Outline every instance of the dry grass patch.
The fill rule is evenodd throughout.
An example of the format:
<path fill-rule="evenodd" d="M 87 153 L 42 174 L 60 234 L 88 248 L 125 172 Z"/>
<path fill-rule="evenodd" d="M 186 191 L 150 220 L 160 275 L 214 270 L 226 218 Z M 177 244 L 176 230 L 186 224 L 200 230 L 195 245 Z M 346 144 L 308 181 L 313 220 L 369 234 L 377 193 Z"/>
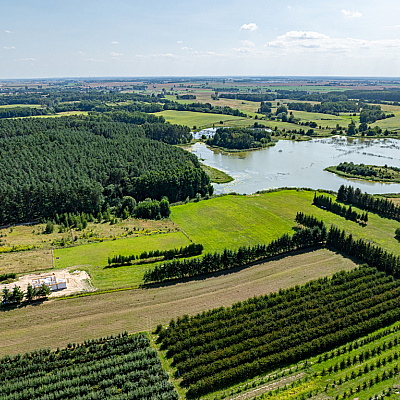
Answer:
<path fill-rule="evenodd" d="M 1 312 L 2 326 L 0 333 L 0 355 L 23 352 L 37 348 L 64 346 L 70 342 L 79 342 L 87 339 L 110 335 L 126 330 L 132 333 L 153 329 L 159 324 L 165 325 L 173 318 L 187 314 L 194 314 L 220 306 L 229 306 L 236 302 L 245 300 L 250 297 L 276 291 L 296 285 L 301 285 L 313 279 L 331 275 L 340 270 L 349 270 L 357 266 L 354 262 L 326 249 L 320 249 L 304 253 L 299 253 L 242 269 L 238 269 L 206 276 L 187 282 L 178 282 L 163 286 L 117 292 L 99 295 L 62 300 L 53 300 L 38 304 Z"/>
<path fill-rule="evenodd" d="M 49 269 L 53 267 L 53 259 L 52 250 L 46 249 L 38 249 L 40 250 L 24 251 L 20 252 L 4 253 L 0 253 L 0 274 L 6 273 L 10 273 L 23 274 L 30 272 L 41 271 Z"/>

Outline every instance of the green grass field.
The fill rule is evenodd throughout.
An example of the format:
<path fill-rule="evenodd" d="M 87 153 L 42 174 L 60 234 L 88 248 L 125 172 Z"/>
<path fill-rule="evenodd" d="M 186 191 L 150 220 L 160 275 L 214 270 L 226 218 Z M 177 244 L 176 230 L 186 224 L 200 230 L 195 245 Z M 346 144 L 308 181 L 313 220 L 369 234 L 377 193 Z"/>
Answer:
<path fill-rule="evenodd" d="M 369 221 L 366 227 L 360 225 L 312 205 L 314 192 L 310 191 L 283 190 L 275 192 L 249 196 L 235 195 L 224 196 L 197 203 L 190 203 L 172 207 L 171 219 L 179 225 L 181 229 L 185 231 L 194 242 L 203 244 L 206 251 L 219 251 L 225 248 L 236 248 L 243 245 L 251 245 L 259 243 L 266 243 L 286 233 L 293 232 L 292 228 L 296 226 L 294 219 L 298 211 L 314 215 L 323 221 L 328 225 L 333 224 L 349 233 L 381 246 L 394 253 L 400 255 L 400 246 L 394 236 L 395 229 L 399 227 L 399 223 L 393 220 L 382 218 L 375 214 L 369 213 Z"/>
<path fill-rule="evenodd" d="M 186 125 L 190 127 L 196 126 L 197 128 L 204 127 L 208 127 L 213 125 L 220 126 L 220 121 L 224 121 L 224 124 L 228 126 L 231 125 L 231 122 L 244 121 L 242 120 L 248 121 L 247 125 L 253 124 L 252 120 L 248 120 L 242 117 L 233 116 L 229 115 L 217 114 L 204 113 L 185 111 L 167 110 L 160 112 L 154 114 L 157 116 L 163 116 L 169 123 L 175 124 Z"/>
<path fill-rule="evenodd" d="M 90 244 L 67 248 L 54 250 L 54 258 L 55 268 L 60 268 L 75 267 L 87 270 L 92 278 L 92 284 L 99 289 L 114 288 L 136 286 L 142 283 L 144 271 L 150 267 L 146 264 L 138 265 L 126 266 L 115 268 L 104 268 L 108 263 L 108 257 L 121 254 L 126 256 L 134 254 L 139 256 L 143 251 L 158 250 L 165 250 L 189 245 L 191 241 L 181 232 L 159 234 L 129 238 Z"/>

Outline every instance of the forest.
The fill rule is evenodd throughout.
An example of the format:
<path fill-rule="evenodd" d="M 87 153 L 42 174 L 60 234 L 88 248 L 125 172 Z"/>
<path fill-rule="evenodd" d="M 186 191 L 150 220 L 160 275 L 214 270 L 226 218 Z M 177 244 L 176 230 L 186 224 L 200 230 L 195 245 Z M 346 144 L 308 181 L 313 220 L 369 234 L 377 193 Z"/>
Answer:
<path fill-rule="evenodd" d="M 178 147 L 173 147 L 158 140 L 151 140 L 148 136 L 161 139 L 171 131 L 181 132 L 182 128 L 171 125 L 160 131 L 161 123 L 139 126 L 132 123 L 110 122 L 87 118 L 61 118 L 49 120 L 39 120 L 35 119 L 2 121 L 0 125 L 0 170 L 3 178 L 0 185 L 0 225 L 53 218 L 56 214 L 85 212 L 94 215 L 110 207 L 118 207 L 124 196 L 132 196 L 137 202 L 148 198 L 159 200 L 166 196 L 171 203 L 193 197 L 198 193 L 202 196 L 213 192 L 207 176 L 202 170 L 196 157 Z"/>
<path fill-rule="evenodd" d="M 246 149 L 266 147 L 274 144 L 270 135 L 265 129 L 255 129 L 235 127 L 236 128 L 218 128 L 214 136 L 206 141 L 209 146 L 215 146 L 230 149 Z"/>

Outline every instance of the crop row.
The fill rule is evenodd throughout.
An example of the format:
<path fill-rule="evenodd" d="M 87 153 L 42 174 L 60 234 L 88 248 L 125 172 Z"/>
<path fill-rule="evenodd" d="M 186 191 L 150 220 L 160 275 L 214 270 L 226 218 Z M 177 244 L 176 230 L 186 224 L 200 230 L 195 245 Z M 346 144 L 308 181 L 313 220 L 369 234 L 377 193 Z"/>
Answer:
<path fill-rule="evenodd" d="M 0 381 L 0 400 L 40 399 L 45 400 L 78 399 L 92 400 L 99 399 L 161 399 L 166 400 L 179 398 L 173 386 L 168 380 L 168 374 L 162 369 L 161 362 L 156 351 L 149 347 L 149 339 L 143 335 L 128 335 L 124 334 L 118 338 L 70 345 L 66 348 L 52 352 L 48 350 L 41 350 L 26 354 L 3 358 L 0 363 L 2 370 Z"/>
<path fill-rule="evenodd" d="M 320 290 L 313 291 L 299 286 L 297 290 L 303 295 L 296 297 L 296 290 L 284 291 L 274 296 L 285 298 L 284 302 L 277 301 L 278 308 L 268 307 L 254 308 L 254 315 L 248 313 L 248 318 L 244 318 L 237 311 L 250 305 L 249 301 L 239 304 L 227 309 L 220 309 L 216 314 L 226 327 L 210 319 L 211 313 L 205 313 L 204 318 L 213 328 L 199 332 L 201 316 L 182 319 L 177 323 L 170 324 L 167 334 L 160 335 L 162 345 L 168 350 L 167 354 L 174 357 L 174 362 L 181 377 L 183 386 L 189 387 L 188 396 L 198 396 L 225 387 L 254 376 L 339 346 L 346 342 L 393 322 L 400 317 L 400 282 L 379 272 L 375 268 L 361 267 L 355 270 L 338 274 L 331 279 L 317 281 L 308 285 L 309 289 L 321 285 Z M 256 305 L 258 300 L 265 305 L 272 296 L 251 299 L 251 303 Z M 196 321 L 194 330 L 191 329 L 191 321 Z M 185 334 L 179 339 L 180 332 L 189 332 L 190 335 Z M 241 317 L 236 319 L 229 314 L 233 313 Z"/>

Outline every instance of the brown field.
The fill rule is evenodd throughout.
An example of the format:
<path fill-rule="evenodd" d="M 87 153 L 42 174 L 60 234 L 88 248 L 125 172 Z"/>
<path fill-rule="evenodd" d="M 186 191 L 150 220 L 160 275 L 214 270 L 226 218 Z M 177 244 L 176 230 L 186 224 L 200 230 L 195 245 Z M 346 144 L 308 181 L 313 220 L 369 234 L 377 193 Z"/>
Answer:
<path fill-rule="evenodd" d="M 180 230 L 170 219 L 156 220 L 146 220 L 130 218 L 124 220 L 119 219 L 118 223 L 112 225 L 108 222 L 96 223 L 95 222 L 89 223 L 85 230 L 79 231 L 73 229 L 69 231 L 61 233 L 58 232 L 58 225 L 55 225 L 53 234 L 44 234 L 46 224 L 39 224 L 27 226 L 22 225 L 0 229 L 0 245 L 6 247 L 11 247 L 15 245 L 34 245 L 44 249 L 53 249 L 58 247 L 50 245 L 55 240 L 59 240 L 63 238 L 70 240 L 72 235 L 76 240 L 75 244 L 85 244 L 91 242 L 90 238 L 86 239 L 82 237 L 84 234 L 91 235 L 95 238 L 100 238 L 112 240 L 115 237 L 123 235 L 131 231 L 126 237 L 139 236 L 149 232 L 159 230 L 167 232 L 174 232 Z"/>
<path fill-rule="evenodd" d="M 397 206 L 399 206 L 400 204 L 400 197 L 393 197 L 395 198 L 390 198 L 391 201 Z"/>
<path fill-rule="evenodd" d="M 52 268 L 53 266 L 53 257 L 52 250 L 46 249 L 39 249 L 37 250 L 26 251 L 7 253 L 0 253 L 0 274 L 5 273 L 9 273 L 24 274 L 30 272 L 40 271 Z"/>
<path fill-rule="evenodd" d="M 127 330 L 132 333 L 152 329 L 159 324 L 167 324 L 171 319 L 186 314 L 195 314 L 215 307 L 226 306 L 253 296 L 260 295 L 286 288 L 325 276 L 329 276 L 340 270 L 349 270 L 357 266 L 354 262 L 326 249 L 320 249 L 277 258 L 266 263 L 255 265 L 247 268 L 218 273 L 206 278 L 202 277 L 188 282 L 177 282 L 164 286 L 124 291 L 98 295 L 60 300 L 50 300 L 41 304 L 25 306 L 20 308 L 0 311 L 2 324 L 0 335 L 0 355 L 24 352 L 38 348 L 65 346 L 70 342 L 78 342 L 91 338 L 105 336 Z"/>

